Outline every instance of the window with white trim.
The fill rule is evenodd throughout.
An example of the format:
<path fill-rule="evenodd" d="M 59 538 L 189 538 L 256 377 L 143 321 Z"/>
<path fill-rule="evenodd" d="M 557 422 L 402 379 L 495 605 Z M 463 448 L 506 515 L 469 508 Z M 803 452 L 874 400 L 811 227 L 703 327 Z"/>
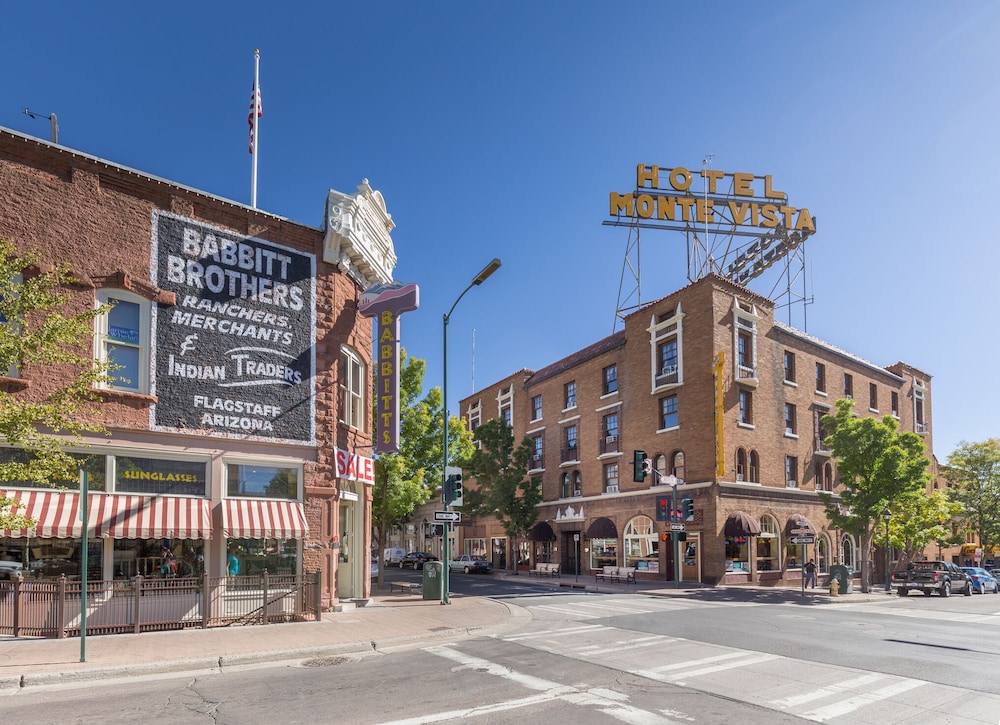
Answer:
<path fill-rule="evenodd" d="M 341 347 L 340 388 L 341 392 L 340 421 L 357 429 L 364 430 L 365 412 L 365 389 L 367 385 L 365 377 L 365 365 L 361 358 L 355 350 L 347 347 Z"/>
<path fill-rule="evenodd" d="M 575 381 L 570 381 L 564 385 L 564 409 L 570 409 L 575 408 L 577 404 L 576 392 L 576 385 Z"/>
<path fill-rule="evenodd" d="M 659 316 L 654 316 L 648 329 L 650 336 L 652 390 L 663 387 L 683 384 L 683 356 L 682 352 L 683 322 L 684 315 L 679 303 L 677 308 Z"/>
<path fill-rule="evenodd" d="M 150 338 L 151 321 L 150 317 L 151 301 L 125 290 L 113 289 L 101 289 L 96 292 L 97 305 L 112 304 L 109 312 L 96 318 L 96 357 L 113 368 L 109 373 L 111 384 L 105 387 L 112 389 L 145 394 L 149 392 Z"/>
<path fill-rule="evenodd" d="M 513 384 L 504 389 L 501 389 L 498 395 L 498 410 L 499 416 L 508 426 L 512 426 L 513 387 Z"/>
<path fill-rule="evenodd" d="M 757 382 L 757 324 L 760 320 L 753 305 L 734 298 L 733 309 L 734 333 L 733 343 L 734 349 L 734 375 L 737 380 L 747 382 Z"/>
<path fill-rule="evenodd" d="M 613 463 L 604 464 L 604 491 L 610 493 L 617 493 L 619 489 L 619 467 L 617 462 Z"/>
<path fill-rule="evenodd" d="M 467 422 L 469 430 L 473 433 L 481 424 L 482 420 L 481 401 L 477 401 L 474 403 L 470 403 L 467 412 Z"/>
<path fill-rule="evenodd" d="M 531 398 L 532 421 L 537 421 L 542 419 L 542 395 L 536 395 Z"/>

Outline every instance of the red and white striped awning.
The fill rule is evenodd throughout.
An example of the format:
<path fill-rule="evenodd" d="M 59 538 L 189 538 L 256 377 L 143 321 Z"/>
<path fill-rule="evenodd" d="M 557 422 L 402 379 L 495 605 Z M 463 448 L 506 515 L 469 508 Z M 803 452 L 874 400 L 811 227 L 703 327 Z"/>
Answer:
<path fill-rule="evenodd" d="M 223 513 L 223 535 L 229 538 L 269 538 L 292 539 L 304 538 L 309 534 L 302 503 L 289 501 L 250 499 L 228 499 L 224 502 Z"/>
<path fill-rule="evenodd" d="M 207 499 L 175 497 L 145 496 L 92 493 L 88 497 L 88 524 L 91 536 L 117 539 L 134 538 L 138 539 L 155 538 L 212 539 L 212 525 L 210 503 Z M 65 538 L 82 538 L 83 530 L 80 518 L 80 493 L 45 490 L 9 491 L 5 495 L 19 499 L 20 505 L 11 509 L 11 513 L 21 513 L 37 522 L 35 528 L 1 531 L 1 535 L 14 537 Z"/>

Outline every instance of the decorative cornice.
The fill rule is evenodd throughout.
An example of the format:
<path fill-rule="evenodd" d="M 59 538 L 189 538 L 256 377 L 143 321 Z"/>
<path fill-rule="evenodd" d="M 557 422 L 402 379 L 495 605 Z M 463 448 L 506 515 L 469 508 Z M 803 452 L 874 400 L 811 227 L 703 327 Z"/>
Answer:
<path fill-rule="evenodd" d="M 324 261 L 338 266 L 340 270 L 352 278 L 361 288 L 366 289 L 374 284 L 390 282 L 397 259 L 390 234 L 395 225 L 386 209 L 381 193 L 372 189 L 366 178 L 358 188 L 358 194 L 348 195 L 331 189 L 328 194 L 324 230 Z"/>

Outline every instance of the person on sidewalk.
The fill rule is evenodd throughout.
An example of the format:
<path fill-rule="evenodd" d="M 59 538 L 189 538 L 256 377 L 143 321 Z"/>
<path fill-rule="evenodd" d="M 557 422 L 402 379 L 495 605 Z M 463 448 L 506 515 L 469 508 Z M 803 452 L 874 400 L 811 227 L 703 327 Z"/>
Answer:
<path fill-rule="evenodd" d="M 805 566 L 805 577 L 804 588 L 815 588 L 817 579 L 816 566 L 813 559 L 810 559 Z"/>

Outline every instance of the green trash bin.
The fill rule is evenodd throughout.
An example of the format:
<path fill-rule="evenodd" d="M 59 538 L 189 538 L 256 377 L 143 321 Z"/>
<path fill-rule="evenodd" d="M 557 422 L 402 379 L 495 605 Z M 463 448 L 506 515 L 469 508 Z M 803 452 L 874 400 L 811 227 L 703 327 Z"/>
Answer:
<path fill-rule="evenodd" d="M 839 589 L 839 593 L 843 595 L 852 592 L 852 588 L 853 570 L 849 567 L 842 565 L 834 565 L 830 567 L 830 579 L 838 579 Z"/>
<path fill-rule="evenodd" d="M 439 561 L 428 561 L 423 564 L 422 595 L 424 600 L 440 600 L 442 596 L 443 584 L 443 562 Z"/>

